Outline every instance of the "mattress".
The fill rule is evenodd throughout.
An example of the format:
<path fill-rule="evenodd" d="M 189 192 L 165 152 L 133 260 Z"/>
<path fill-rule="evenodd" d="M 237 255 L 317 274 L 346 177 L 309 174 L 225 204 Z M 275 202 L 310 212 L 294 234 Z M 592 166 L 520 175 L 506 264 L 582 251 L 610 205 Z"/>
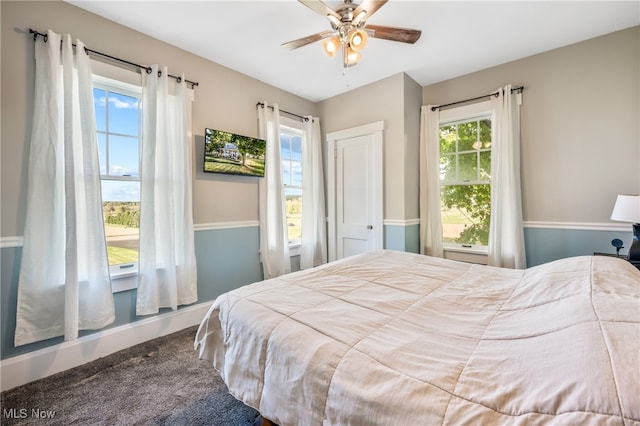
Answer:
<path fill-rule="evenodd" d="M 640 272 L 623 260 L 611 257 L 585 256 L 564 259 L 523 270 L 502 269 L 395 251 L 374 251 L 239 288 L 217 297 L 200 325 L 195 344 L 201 358 L 210 360 L 236 398 L 259 411 L 262 416 L 280 425 L 550 424 L 640 424 Z"/>

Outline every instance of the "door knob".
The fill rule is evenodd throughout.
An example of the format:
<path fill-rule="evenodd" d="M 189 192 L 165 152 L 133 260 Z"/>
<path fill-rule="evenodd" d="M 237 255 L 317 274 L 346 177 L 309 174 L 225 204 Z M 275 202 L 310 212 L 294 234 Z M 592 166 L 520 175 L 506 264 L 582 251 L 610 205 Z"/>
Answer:
<path fill-rule="evenodd" d="M 367 228 L 368 229 L 370 230 L 374 228 L 373 227 L 372 225 L 368 225 Z"/>

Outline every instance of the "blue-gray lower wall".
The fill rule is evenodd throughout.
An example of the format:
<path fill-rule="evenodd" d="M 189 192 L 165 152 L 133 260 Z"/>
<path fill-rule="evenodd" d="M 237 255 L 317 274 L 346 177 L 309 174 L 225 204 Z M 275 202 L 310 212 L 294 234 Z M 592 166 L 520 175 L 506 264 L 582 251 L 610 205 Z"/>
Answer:
<path fill-rule="evenodd" d="M 403 251 L 415 253 L 420 253 L 419 238 L 419 224 L 401 225 L 384 225 L 384 249 Z"/>
<path fill-rule="evenodd" d="M 261 280 L 263 275 L 259 257 L 259 227 L 238 227 L 234 228 L 201 231 L 195 232 L 195 246 L 198 269 L 198 302 L 214 300 L 218 295 L 247 284 Z"/>
<path fill-rule="evenodd" d="M 594 252 L 615 253 L 615 248 L 611 245 L 611 241 L 616 238 L 622 240 L 625 248 L 620 253 L 626 255 L 627 249 L 630 245 L 632 240 L 632 234 L 631 225 L 628 225 L 628 232 L 622 230 L 618 231 L 586 229 L 569 229 L 561 226 L 550 228 L 525 226 L 524 231 L 527 268 L 562 258 L 593 254 Z M 384 240 L 384 247 L 387 249 L 419 253 L 419 223 L 409 225 L 385 225 Z"/>
<path fill-rule="evenodd" d="M 258 255 L 259 247 L 259 228 L 255 226 L 195 231 L 195 247 L 198 269 L 198 302 L 213 301 L 219 294 L 262 279 L 262 270 Z M 13 345 L 15 326 L 18 281 L 22 247 L 6 247 L 1 250 L 0 334 L 1 338 L 0 359 L 5 359 L 64 342 L 62 337 L 47 340 L 17 347 Z M 116 327 L 144 319 L 149 316 L 140 317 L 135 314 L 136 298 L 136 289 L 113 294 L 116 313 L 116 319 L 108 328 Z M 81 331 L 80 336 L 91 334 L 95 331 Z M 162 309 L 159 315 L 169 311 L 169 309 Z"/>
<path fill-rule="evenodd" d="M 632 240 L 632 230 L 630 224 L 627 232 L 623 231 L 572 229 L 525 227 L 524 232 L 527 267 L 531 267 L 562 258 L 586 255 L 591 255 L 595 252 L 615 254 L 616 250 L 611 244 L 612 239 L 621 239 L 625 247 L 619 253 L 626 255 L 627 249 L 630 245 Z"/>
<path fill-rule="evenodd" d="M 224 292 L 262 279 L 262 271 L 259 259 L 259 228 L 255 226 L 222 229 L 200 230 L 195 233 L 195 243 L 198 268 L 198 294 L 199 302 L 211 301 Z M 629 246 L 632 238 L 630 225 L 629 232 L 614 231 L 542 228 L 525 228 L 525 244 L 527 255 L 527 263 L 529 267 L 561 258 L 583 255 L 590 255 L 594 252 L 616 253 L 610 242 L 615 238 L 623 240 L 625 248 Z M 4 359 L 60 343 L 63 338 L 57 338 L 22 346 L 17 348 L 13 346 L 19 269 L 22 251 L 21 247 L 3 247 L 1 251 L 0 275 L 1 279 L 0 306 L 0 358 Z M 385 248 L 419 253 L 419 224 L 405 225 L 385 225 Z M 136 289 L 114 294 L 116 321 L 109 327 L 114 327 L 145 319 L 135 315 Z M 292 258 L 293 270 L 298 270 L 299 258 Z M 91 334 L 89 330 L 80 335 Z"/>

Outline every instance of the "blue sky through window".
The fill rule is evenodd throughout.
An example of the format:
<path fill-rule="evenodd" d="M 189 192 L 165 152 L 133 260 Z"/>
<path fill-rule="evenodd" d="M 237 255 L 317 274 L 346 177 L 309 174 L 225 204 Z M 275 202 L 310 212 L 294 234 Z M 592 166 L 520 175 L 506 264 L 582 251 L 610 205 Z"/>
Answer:
<path fill-rule="evenodd" d="M 283 183 L 288 186 L 301 187 L 302 185 L 302 166 L 301 162 L 302 158 L 301 147 L 301 136 L 284 133 L 281 133 L 281 147 L 282 163 Z M 302 194 L 300 190 L 292 189 L 289 193 L 298 195 Z"/>
<path fill-rule="evenodd" d="M 125 180 L 128 177 L 140 177 L 139 162 L 139 139 L 140 125 L 139 102 L 138 98 L 96 87 L 94 91 L 94 104 L 95 108 L 99 158 L 101 176 L 125 177 L 125 179 L 118 180 L 102 179 L 103 201 L 140 201 L 140 185 L 138 181 Z"/>
<path fill-rule="evenodd" d="M 110 201 L 120 201 L 124 202 L 129 201 L 133 201 L 140 202 L 140 183 L 136 181 L 126 181 L 106 180 L 102 180 L 102 186 L 103 202 Z"/>

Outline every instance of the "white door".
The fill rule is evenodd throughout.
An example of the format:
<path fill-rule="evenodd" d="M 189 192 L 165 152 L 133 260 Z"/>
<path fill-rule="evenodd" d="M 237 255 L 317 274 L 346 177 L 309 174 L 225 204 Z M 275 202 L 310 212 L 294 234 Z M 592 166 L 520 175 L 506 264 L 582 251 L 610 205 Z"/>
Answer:
<path fill-rule="evenodd" d="M 329 153 L 328 175 L 329 238 L 329 259 L 334 260 L 383 247 L 382 142 L 383 122 L 366 125 L 327 134 Z"/>

